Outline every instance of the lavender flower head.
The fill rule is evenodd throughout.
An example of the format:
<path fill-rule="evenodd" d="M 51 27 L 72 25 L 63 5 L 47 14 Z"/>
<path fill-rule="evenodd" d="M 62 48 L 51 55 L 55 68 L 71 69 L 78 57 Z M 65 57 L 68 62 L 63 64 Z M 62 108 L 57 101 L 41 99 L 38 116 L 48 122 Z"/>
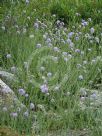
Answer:
<path fill-rule="evenodd" d="M 14 117 L 14 118 L 18 116 L 19 115 L 15 112 L 11 112 L 13 113 L 10 113 L 10 116 Z"/>
<path fill-rule="evenodd" d="M 42 93 L 48 93 L 48 86 L 45 84 L 43 84 L 43 86 L 42 84 L 40 88 Z"/>
<path fill-rule="evenodd" d="M 23 89 L 19 89 L 18 91 L 20 95 L 24 96 L 25 94 L 25 90 Z"/>

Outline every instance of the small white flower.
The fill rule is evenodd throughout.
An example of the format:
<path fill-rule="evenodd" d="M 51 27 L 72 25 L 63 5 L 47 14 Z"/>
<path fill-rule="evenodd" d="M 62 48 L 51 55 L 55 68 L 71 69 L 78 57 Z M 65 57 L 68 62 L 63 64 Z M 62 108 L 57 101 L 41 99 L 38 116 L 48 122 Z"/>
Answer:
<path fill-rule="evenodd" d="M 56 57 L 52 56 L 53 61 L 58 62 L 58 57 Z"/>
<path fill-rule="evenodd" d="M 14 66 L 11 67 L 11 72 L 14 73 L 17 71 L 17 68 Z"/>
<path fill-rule="evenodd" d="M 30 109 L 35 109 L 35 105 L 32 103 L 30 103 Z"/>
<path fill-rule="evenodd" d="M 96 63 L 96 59 L 93 59 L 91 62 L 92 64 L 95 63 Z"/>
<path fill-rule="evenodd" d="M 6 56 L 8 60 L 9 59 L 11 58 L 11 54 L 7 54 Z"/>
<path fill-rule="evenodd" d="M 24 62 L 24 68 L 27 69 L 28 67 L 28 62 Z"/>
<path fill-rule="evenodd" d="M 81 51 L 81 55 L 84 55 L 84 51 Z"/>
<path fill-rule="evenodd" d="M 60 20 L 57 20 L 56 24 L 57 22 L 57 25 L 60 24 Z"/>
<path fill-rule="evenodd" d="M 95 29 L 93 28 L 90 29 L 91 34 L 93 34 L 95 31 Z"/>
<path fill-rule="evenodd" d="M 32 34 L 28 36 L 30 37 L 28 38 L 34 38 L 34 35 Z"/>
<path fill-rule="evenodd" d="M 3 29 L 1 30 L 5 30 L 5 26 L 0 27 Z"/>
<path fill-rule="evenodd" d="M 64 61 L 67 62 L 68 60 L 68 58 L 66 57 L 64 57 Z"/>
<path fill-rule="evenodd" d="M 23 13 L 26 13 L 26 10 L 23 10 Z"/>
<path fill-rule="evenodd" d="M 90 40 L 91 45 L 94 41 L 92 40 Z"/>
<path fill-rule="evenodd" d="M 66 42 L 69 44 L 71 44 L 73 42 L 68 38 Z"/>
<path fill-rule="evenodd" d="M 28 16 L 27 19 L 30 20 L 30 16 Z"/>
<path fill-rule="evenodd" d="M 47 39 L 47 35 L 45 33 L 43 36 L 43 39 Z"/>
<path fill-rule="evenodd" d="M 69 90 L 66 94 L 68 97 L 70 94 Z"/>
<path fill-rule="evenodd" d="M 60 90 L 59 89 L 59 86 L 57 86 L 53 89 L 56 91 Z"/>
<path fill-rule="evenodd" d="M 27 32 L 26 28 L 23 28 L 23 33 L 26 33 Z"/>
<path fill-rule="evenodd" d="M 87 33 L 86 32 L 85 37 L 89 39 L 90 37 L 89 33 Z"/>
<path fill-rule="evenodd" d="M 45 71 L 45 67 L 41 66 L 43 67 L 40 67 L 41 72 L 42 71 Z"/>
<path fill-rule="evenodd" d="M 99 38 L 97 37 L 95 37 L 96 42 L 99 43 Z"/>
<path fill-rule="evenodd" d="M 56 17 L 56 15 L 54 14 L 51 16 Z"/>
<path fill-rule="evenodd" d="M 54 47 L 54 51 L 57 52 L 59 52 L 60 51 L 58 47 Z"/>
<path fill-rule="evenodd" d="M 77 68 L 81 68 L 83 66 L 81 64 L 77 64 Z"/>
<path fill-rule="evenodd" d="M 29 4 L 30 1 L 29 0 L 25 0 L 26 4 Z"/>
<path fill-rule="evenodd" d="M 29 112 L 27 110 L 26 113 L 25 111 L 23 115 L 26 117 L 30 116 L 29 115 Z"/>
<path fill-rule="evenodd" d="M 88 48 L 88 51 L 92 51 L 92 49 L 90 48 Z"/>
<path fill-rule="evenodd" d="M 72 41 L 69 45 L 69 46 L 73 51 L 74 44 Z"/>
<path fill-rule="evenodd" d="M 86 89 L 85 88 L 81 88 L 80 91 L 80 95 L 82 96 L 86 96 L 87 94 Z"/>
<path fill-rule="evenodd" d="M 83 61 L 83 64 L 86 65 L 87 63 L 87 61 Z"/>
<path fill-rule="evenodd" d="M 71 59 L 72 57 L 72 55 L 70 54 L 68 54 L 68 58 Z"/>
<path fill-rule="evenodd" d="M 51 77 L 52 75 L 52 73 L 50 72 L 46 74 L 48 75 L 46 76 Z"/>
<path fill-rule="evenodd" d="M 85 100 L 85 97 L 81 96 L 83 97 L 80 97 L 80 100 L 83 101 Z"/>
<path fill-rule="evenodd" d="M 84 80 L 83 75 L 79 75 L 78 79 L 79 77 L 79 80 L 83 80 L 83 78 Z"/>
<path fill-rule="evenodd" d="M 34 22 L 34 26 L 37 30 L 39 27 L 39 25 L 37 21 L 35 24 Z"/>
<path fill-rule="evenodd" d="M 20 31 L 18 29 L 17 34 L 20 34 Z"/>
<path fill-rule="evenodd" d="M 29 95 L 27 94 L 25 94 L 25 96 L 27 99 Z"/>
<path fill-rule="evenodd" d="M 35 46 L 38 48 L 41 48 L 42 45 L 39 43 Z"/>
<path fill-rule="evenodd" d="M 80 14 L 78 13 L 76 13 L 76 16 L 80 16 Z"/>
<path fill-rule="evenodd" d="M 45 76 L 42 76 L 42 79 L 45 80 L 46 80 Z"/>
<path fill-rule="evenodd" d="M 5 112 L 8 110 L 7 107 L 3 107 L 2 111 L 3 110 Z"/>
<path fill-rule="evenodd" d="M 88 18 L 88 21 L 91 22 L 93 20 L 90 18 Z"/>

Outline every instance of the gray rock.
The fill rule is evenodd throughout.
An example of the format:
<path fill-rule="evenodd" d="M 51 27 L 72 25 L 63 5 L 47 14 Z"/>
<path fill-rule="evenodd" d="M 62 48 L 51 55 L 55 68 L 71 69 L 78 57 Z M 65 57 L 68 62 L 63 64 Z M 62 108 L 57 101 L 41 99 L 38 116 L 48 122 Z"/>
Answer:
<path fill-rule="evenodd" d="M 26 106 L 20 102 L 11 88 L 7 85 L 0 79 L 0 106 L 5 105 L 8 107 L 10 107 L 12 105 L 16 105 L 17 106 L 26 108 Z"/>

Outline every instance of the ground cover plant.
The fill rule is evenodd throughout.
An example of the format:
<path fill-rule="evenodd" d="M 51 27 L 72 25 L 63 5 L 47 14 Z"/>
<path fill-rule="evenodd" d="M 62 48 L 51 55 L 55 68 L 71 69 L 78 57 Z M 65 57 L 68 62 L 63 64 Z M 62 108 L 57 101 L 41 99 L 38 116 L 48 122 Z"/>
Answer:
<path fill-rule="evenodd" d="M 6 130 L 8 135 L 43 136 L 102 136 L 102 4 L 101 0 L 72 0 L 74 1 L 66 0 L 54 0 L 56 1 L 50 0 L 5 0 L 0 3 L 0 52 L 0 123 L 0 136 L 6 135 Z"/>

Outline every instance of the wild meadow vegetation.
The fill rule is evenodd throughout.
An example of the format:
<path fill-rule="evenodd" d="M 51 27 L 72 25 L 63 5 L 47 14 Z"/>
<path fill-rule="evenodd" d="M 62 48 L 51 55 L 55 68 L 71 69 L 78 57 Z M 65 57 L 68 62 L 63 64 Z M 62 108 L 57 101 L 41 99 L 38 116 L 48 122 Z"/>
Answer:
<path fill-rule="evenodd" d="M 19 136 L 17 135 L 28 136 L 102 136 L 102 0 L 1 0 L 0 3 L 0 71 L 0 79 L 13 90 L 15 96 L 12 101 L 10 96 L 6 97 L 8 93 L 8 88 L 0 91 L 0 136 Z M 16 104 L 17 99 L 21 104 Z M 5 97 L 2 95 L 6 93 Z"/>

